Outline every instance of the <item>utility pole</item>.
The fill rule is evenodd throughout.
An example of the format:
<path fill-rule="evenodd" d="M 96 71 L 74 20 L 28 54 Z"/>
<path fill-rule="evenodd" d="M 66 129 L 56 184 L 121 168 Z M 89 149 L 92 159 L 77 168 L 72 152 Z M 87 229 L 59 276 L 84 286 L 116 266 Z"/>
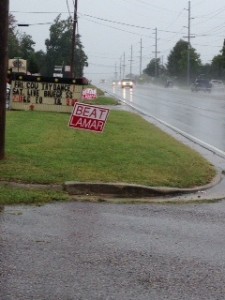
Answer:
<path fill-rule="evenodd" d="M 133 56 L 133 46 L 131 45 L 130 59 L 129 62 L 130 60 L 130 76 L 128 77 L 132 78 L 132 70 Z"/>
<path fill-rule="evenodd" d="M 114 75 L 114 79 L 117 80 L 117 74 L 118 76 L 117 68 L 117 64 L 115 62 L 115 70 Z"/>
<path fill-rule="evenodd" d="M 125 57 L 125 53 L 124 51 L 123 60 L 123 79 L 125 76 L 126 62 Z"/>
<path fill-rule="evenodd" d="M 122 57 L 120 57 L 120 62 L 119 75 L 119 80 L 121 80 L 122 72 Z"/>
<path fill-rule="evenodd" d="M 73 25 L 72 35 L 71 58 L 71 77 L 74 78 L 75 76 L 75 69 L 74 65 L 75 63 L 74 59 L 76 44 L 76 35 L 77 19 L 77 10 L 78 0 L 75 0 L 74 7 Z"/>
<path fill-rule="evenodd" d="M 0 79 L 1 77 L 0 84 L 0 160 L 3 160 L 5 156 L 5 131 L 6 109 L 6 88 L 7 78 L 8 56 L 7 50 L 8 46 L 8 24 L 9 4 L 9 0 L 1 0 L 0 3 L 0 41 L 1 41 L 0 46 Z"/>
<path fill-rule="evenodd" d="M 140 39 L 140 77 L 142 74 L 142 61 L 143 55 L 142 50 L 143 48 L 142 43 L 142 39 Z"/>
<path fill-rule="evenodd" d="M 158 57 L 158 53 L 160 53 L 158 50 L 158 41 L 157 32 L 157 28 L 154 29 L 155 33 L 154 31 L 155 37 L 155 46 L 154 44 L 155 48 L 155 51 L 153 52 L 155 55 L 155 77 L 159 76 L 158 75 L 158 61 L 157 63 Z"/>
<path fill-rule="evenodd" d="M 192 2 L 188 1 L 188 10 L 187 8 L 188 14 L 188 25 L 187 27 L 188 31 L 188 35 L 183 38 L 187 38 L 188 42 L 187 47 L 187 86 L 191 85 L 190 84 L 190 54 L 191 46 L 190 39 L 196 37 L 192 35 L 191 34 L 191 3 Z"/>
<path fill-rule="evenodd" d="M 190 82 L 190 28 L 191 12 L 191 4 L 189 0 L 188 5 L 188 43 L 187 58 L 187 86 L 189 86 Z"/>

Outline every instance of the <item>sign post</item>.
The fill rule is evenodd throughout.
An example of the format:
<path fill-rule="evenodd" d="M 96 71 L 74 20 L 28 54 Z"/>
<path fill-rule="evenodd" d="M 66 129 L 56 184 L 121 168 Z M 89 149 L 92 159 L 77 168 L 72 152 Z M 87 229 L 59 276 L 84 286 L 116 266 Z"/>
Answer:
<path fill-rule="evenodd" d="M 99 133 L 102 133 L 104 129 L 108 117 L 109 111 L 110 110 L 102 107 L 85 104 L 77 102 L 74 106 L 70 119 L 69 123 L 69 127 L 72 128 L 83 130 L 91 131 Z"/>

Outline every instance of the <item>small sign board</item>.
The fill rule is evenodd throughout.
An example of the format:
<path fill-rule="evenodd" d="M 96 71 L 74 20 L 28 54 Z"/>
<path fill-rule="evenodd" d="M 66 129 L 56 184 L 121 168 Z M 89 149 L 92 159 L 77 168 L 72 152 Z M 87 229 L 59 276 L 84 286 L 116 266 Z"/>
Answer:
<path fill-rule="evenodd" d="M 91 131 L 99 133 L 103 132 L 107 119 L 109 113 L 109 109 L 97 106 L 90 105 L 77 102 L 76 102 L 73 109 L 70 119 L 69 123 L 69 127 L 72 128 L 84 130 Z"/>
<path fill-rule="evenodd" d="M 92 100 L 97 98 L 97 90 L 92 88 L 87 88 L 83 90 L 82 93 L 82 98 L 88 100 Z"/>
<path fill-rule="evenodd" d="M 22 59 L 18 57 L 19 58 L 15 57 L 17 58 L 9 59 L 8 66 L 8 68 L 12 70 L 12 72 L 18 73 L 22 73 L 26 74 L 27 72 L 27 60 Z"/>

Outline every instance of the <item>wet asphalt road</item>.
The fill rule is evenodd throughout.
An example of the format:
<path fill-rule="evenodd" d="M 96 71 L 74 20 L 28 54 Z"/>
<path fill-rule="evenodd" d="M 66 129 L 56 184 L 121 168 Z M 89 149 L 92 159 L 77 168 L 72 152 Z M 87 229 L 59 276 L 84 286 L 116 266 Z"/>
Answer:
<path fill-rule="evenodd" d="M 212 93 L 200 92 L 194 93 L 190 90 L 186 90 L 175 87 L 173 88 L 165 89 L 164 87 L 156 86 L 152 84 L 140 85 L 137 84 L 133 89 L 123 89 L 119 86 L 115 87 L 110 86 L 104 86 L 107 90 L 126 102 L 131 105 L 140 112 L 158 119 L 164 122 L 205 143 L 222 151 L 225 151 L 225 124 L 224 120 L 225 108 L 225 95 L 224 90 L 220 91 L 212 90 Z"/>
<path fill-rule="evenodd" d="M 177 205 L 125 205 L 82 203 L 77 202 L 63 203 L 57 203 L 40 207 L 6 207 L 4 212 L 0 214 L 0 300 L 7 300 L 54 300 L 58 299 L 67 300 L 73 299 L 92 300 L 98 299 L 111 300 L 144 300 L 148 299 L 155 300 L 165 299 L 172 300 L 180 299 L 185 300 L 225 300 L 225 201 L 213 204 Z"/>

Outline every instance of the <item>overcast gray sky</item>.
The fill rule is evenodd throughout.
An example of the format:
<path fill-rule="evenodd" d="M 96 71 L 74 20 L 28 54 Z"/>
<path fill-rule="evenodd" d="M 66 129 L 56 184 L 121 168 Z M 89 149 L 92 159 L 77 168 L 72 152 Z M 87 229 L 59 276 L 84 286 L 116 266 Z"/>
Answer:
<path fill-rule="evenodd" d="M 88 58 L 89 67 L 85 69 L 85 76 L 90 79 L 103 78 L 113 78 L 116 70 L 119 74 L 119 66 L 125 55 L 126 73 L 129 73 L 131 66 L 133 74 L 139 74 L 140 68 L 141 40 L 142 40 L 142 69 L 144 69 L 149 62 L 155 55 L 155 28 L 157 28 L 157 47 L 158 52 L 157 56 L 165 63 L 170 52 L 180 38 L 186 40 L 188 32 L 188 1 L 183 0 L 78 0 L 78 32 L 81 36 L 81 40 Z M 200 55 L 202 62 L 205 63 L 210 62 L 214 56 L 219 54 L 222 48 L 225 35 L 225 4 L 224 0 L 190 0 L 191 8 L 191 34 L 196 36 L 190 40 L 192 45 Z M 40 23 L 52 23 L 58 14 L 62 12 L 62 19 L 66 19 L 69 15 L 73 13 L 74 0 L 10 0 L 10 11 L 15 17 L 18 23 L 24 23 L 35 24 L 29 27 L 20 27 L 19 30 L 31 35 L 36 44 L 36 50 L 45 49 L 45 39 L 49 37 L 49 30 L 50 24 L 37 24 Z"/>

